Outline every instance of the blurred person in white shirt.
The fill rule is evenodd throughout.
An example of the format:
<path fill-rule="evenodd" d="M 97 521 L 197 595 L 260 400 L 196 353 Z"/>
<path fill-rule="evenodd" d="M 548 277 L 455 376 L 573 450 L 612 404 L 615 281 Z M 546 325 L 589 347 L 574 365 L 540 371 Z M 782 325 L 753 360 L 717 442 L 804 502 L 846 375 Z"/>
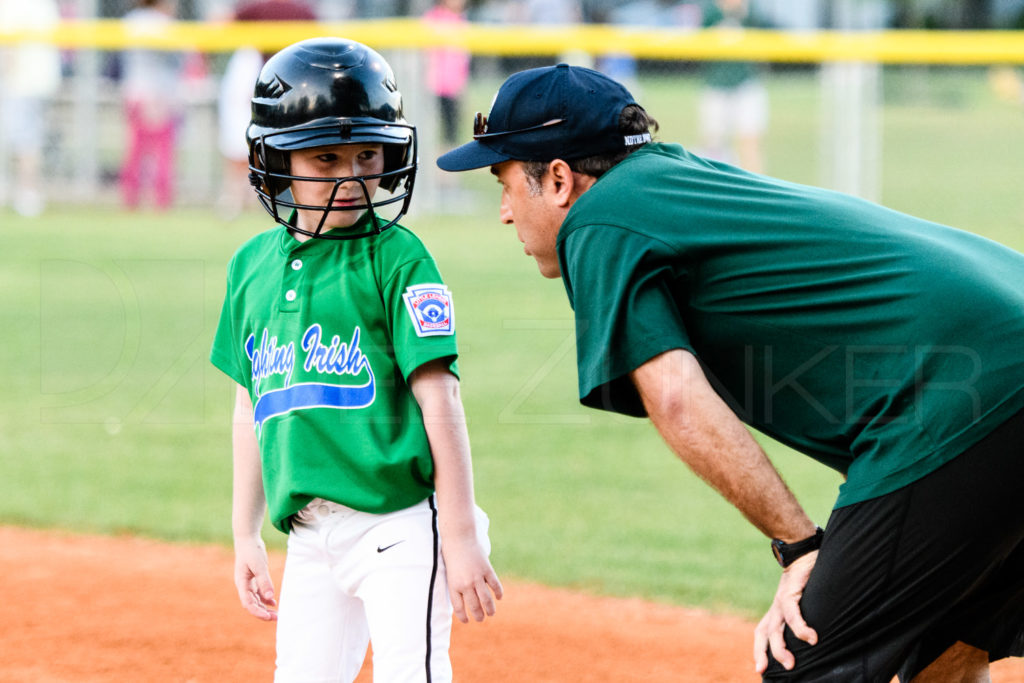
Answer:
<path fill-rule="evenodd" d="M 2 110 L 2 126 L 6 147 L 13 157 L 15 174 L 10 200 L 13 207 L 21 216 L 32 217 L 39 215 L 45 209 L 45 194 L 42 175 L 43 153 L 47 132 L 48 109 L 61 84 L 61 66 L 59 50 L 54 45 L 32 41 L 19 43 L 0 51 L 0 83 L 3 89 Z M 44 31 L 55 27 L 59 22 L 59 13 L 55 0 L 0 0 L 0 25 L 13 30 Z"/>

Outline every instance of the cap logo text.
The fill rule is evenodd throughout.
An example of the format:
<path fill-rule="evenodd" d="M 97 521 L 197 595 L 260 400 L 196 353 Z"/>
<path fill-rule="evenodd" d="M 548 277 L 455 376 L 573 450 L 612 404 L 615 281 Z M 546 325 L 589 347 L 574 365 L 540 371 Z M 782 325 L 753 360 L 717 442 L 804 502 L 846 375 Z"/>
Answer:
<path fill-rule="evenodd" d="M 652 141 L 652 137 L 650 133 L 645 133 L 641 134 L 624 136 L 624 141 L 625 145 L 630 146 L 643 144 Z"/>

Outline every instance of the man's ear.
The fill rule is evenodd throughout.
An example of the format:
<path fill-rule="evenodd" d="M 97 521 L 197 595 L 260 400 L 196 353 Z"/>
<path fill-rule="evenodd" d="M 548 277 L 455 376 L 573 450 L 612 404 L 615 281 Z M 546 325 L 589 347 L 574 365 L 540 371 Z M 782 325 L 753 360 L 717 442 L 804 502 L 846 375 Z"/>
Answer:
<path fill-rule="evenodd" d="M 554 198 L 558 206 L 566 207 L 571 205 L 574 200 L 574 192 L 577 179 L 566 161 L 560 159 L 556 159 L 549 163 L 547 175 L 547 179 Z"/>
<path fill-rule="evenodd" d="M 549 163 L 546 179 L 550 184 L 549 188 L 552 192 L 558 206 L 568 208 L 585 192 L 593 186 L 597 179 L 593 176 L 586 174 L 572 171 L 568 163 L 561 159 L 557 159 Z"/>

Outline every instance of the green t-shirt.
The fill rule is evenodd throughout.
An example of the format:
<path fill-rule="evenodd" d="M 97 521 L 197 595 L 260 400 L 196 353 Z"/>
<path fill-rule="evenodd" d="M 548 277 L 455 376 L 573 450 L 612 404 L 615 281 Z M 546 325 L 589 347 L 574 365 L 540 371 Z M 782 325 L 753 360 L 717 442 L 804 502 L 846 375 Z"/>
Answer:
<path fill-rule="evenodd" d="M 889 493 L 937 469 L 1024 407 L 1024 255 L 979 236 L 905 215 L 853 197 L 753 174 L 692 155 L 677 145 L 649 144 L 610 170 L 573 205 L 558 234 L 558 248 L 564 282 L 576 317 L 580 396 L 583 404 L 641 417 L 645 413 L 628 373 L 659 353 L 681 347 L 697 355 L 718 391 L 745 422 L 848 475 L 836 505 L 841 506 Z"/>
<path fill-rule="evenodd" d="M 273 524 L 287 532 L 290 516 L 317 496 L 367 512 L 382 513 L 407 508 L 433 493 L 433 462 L 419 408 L 406 379 L 420 365 L 435 359 L 450 359 L 450 368 L 457 373 L 453 301 L 430 254 L 415 235 L 398 225 L 375 236 L 349 240 L 312 239 L 301 243 L 281 226 L 253 237 L 237 251 L 229 264 L 226 295 L 211 354 L 213 364 L 250 391 L 263 469 L 264 487 Z"/>

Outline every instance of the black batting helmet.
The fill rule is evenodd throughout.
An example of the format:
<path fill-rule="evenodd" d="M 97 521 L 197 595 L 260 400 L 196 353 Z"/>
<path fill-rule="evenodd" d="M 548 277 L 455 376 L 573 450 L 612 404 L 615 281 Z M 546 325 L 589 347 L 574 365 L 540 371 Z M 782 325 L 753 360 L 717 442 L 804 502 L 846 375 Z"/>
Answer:
<path fill-rule="evenodd" d="M 375 234 L 395 224 L 408 209 L 416 173 L 417 155 L 416 130 L 403 119 L 402 100 L 391 67 L 377 52 L 360 43 L 342 38 L 325 37 L 303 40 L 280 51 L 266 62 L 256 83 L 252 104 L 252 119 L 246 133 L 249 150 L 250 179 L 264 208 L 280 223 L 312 237 L 347 239 Z M 382 174 L 341 178 L 300 178 L 290 174 L 289 151 L 329 145 L 354 143 L 382 143 L 385 163 Z M 297 204 L 288 191 L 293 180 L 331 182 L 337 187 L 346 182 L 360 183 L 366 203 L 343 209 Z M 352 235 L 349 231 L 325 231 L 331 211 L 365 210 L 371 214 L 372 230 Z M 314 233 L 287 222 L 292 209 L 323 210 L 323 215 Z M 374 203 L 367 189 L 367 179 L 376 179 L 392 195 Z M 386 223 L 375 212 L 375 208 L 397 203 L 398 214 Z"/>

